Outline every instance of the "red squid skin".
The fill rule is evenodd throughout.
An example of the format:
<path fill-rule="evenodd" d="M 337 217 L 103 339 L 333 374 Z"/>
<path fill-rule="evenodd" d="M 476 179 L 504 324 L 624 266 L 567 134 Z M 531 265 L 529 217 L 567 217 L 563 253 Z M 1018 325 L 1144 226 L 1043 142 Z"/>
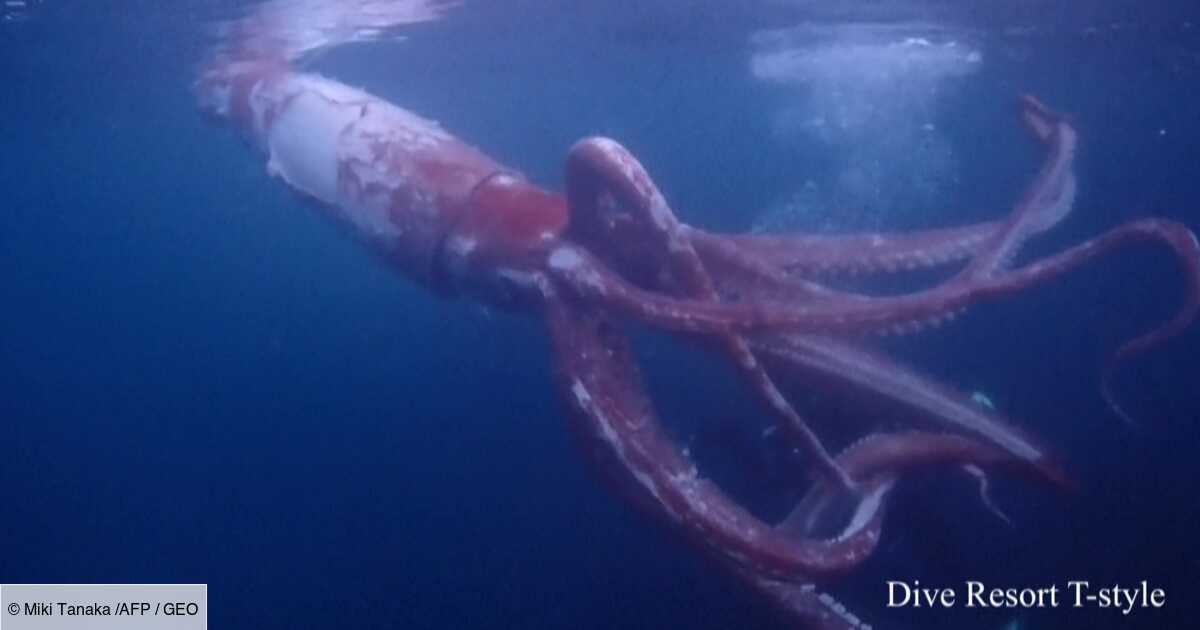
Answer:
<path fill-rule="evenodd" d="M 727 235 L 710 233 L 679 222 L 640 163 L 617 142 L 599 137 L 582 140 L 568 153 L 565 194 L 548 192 L 429 122 L 373 96 L 324 78 L 292 72 L 283 61 L 225 58 L 208 65 L 196 85 L 203 110 L 234 124 L 269 156 L 268 171 L 347 225 L 400 274 L 442 295 L 464 295 L 528 312 L 545 321 L 555 355 L 555 381 L 585 455 L 626 498 L 682 535 L 767 597 L 797 625 L 828 630 L 870 627 L 814 586 L 857 568 L 877 546 L 892 485 L 917 470 L 971 466 L 1006 471 L 1065 487 L 1068 478 L 1034 437 L 963 395 L 882 354 L 852 333 L 902 328 L 911 332 L 983 301 L 999 299 L 1057 277 L 1100 255 L 1132 243 L 1166 244 L 1180 261 L 1187 284 L 1185 304 L 1171 321 L 1121 348 L 1107 368 L 1164 342 L 1188 326 L 1200 308 L 1200 250 L 1190 229 L 1154 218 L 1127 224 L 1069 250 L 1016 268 L 1012 262 L 1023 242 L 1061 221 L 1073 203 L 1075 131 L 1068 121 L 1032 97 L 1022 97 L 1019 111 L 1027 130 L 1046 155 L 1042 170 L 1009 217 L 997 222 L 903 235 L 870 234 L 845 237 Z M 621 326 L 630 319 L 666 331 L 724 355 L 814 470 L 812 484 L 792 515 L 777 525 L 765 523 L 708 481 L 661 427 Z M 922 429 L 871 434 L 834 454 L 774 382 L 780 373 L 802 382 L 838 385 L 916 417 Z M 911 295 L 879 297 L 834 290 L 817 274 L 849 269 L 870 273 L 957 263 L 966 264 L 950 281 Z M 827 506 L 845 496 L 855 502 L 851 519 L 834 539 L 815 538 L 802 524 L 819 520 Z"/>

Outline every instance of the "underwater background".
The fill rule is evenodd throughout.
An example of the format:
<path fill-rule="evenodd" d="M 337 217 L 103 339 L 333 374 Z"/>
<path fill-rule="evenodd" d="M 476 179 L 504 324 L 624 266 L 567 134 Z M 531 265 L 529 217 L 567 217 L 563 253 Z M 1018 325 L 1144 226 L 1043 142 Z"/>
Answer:
<path fill-rule="evenodd" d="M 216 21 L 237 16 L 253 2 L 27 1 L 0 11 L 0 394 L 0 583 L 208 582 L 212 628 L 779 628 L 763 602 L 609 493 L 579 457 L 551 383 L 548 343 L 538 321 L 427 293 L 392 273 L 266 174 L 263 158 L 197 112 L 190 86 Z M 1006 214 L 1039 162 L 1015 116 L 1017 95 L 1031 92 L 1070 117 L 1080 132 L 1079 196 L 1071 219 L 1029 247 L 1028 257 L 1059 250 L 1129 219 L 1163 215 L 1200 228 L 1200 14 L 1187 3 L 1096 2 L 872 3 L 830 10 L 809 2 L 572 2 L 469 2 L 439 22 L 402 29 L 407 38 L 347 46 L 322 55 L 311 67 L 423 114 L 544 186 L 559 191 L 564 152 L 578 138 L 599 133 L 619 139 L 642 160 L 684 222 L 730 231 L 911 229 L 962 224 Z M 1139 424 L 1129 428 L 1110 414 L 1097 393 L 1098 365 L 1115 344 L 1169 316 L 1180 300 L 1182 277 L 1166 253 L 1147 247 L 1108 257 L 1047 286 L 977 309 L 942 330 L 880 343 L 964 391 L 979 391 L 1053 449 L 1079 487 L 1066 494 L 1018 479 L 996 478 L 996 497 L 1011 525 L 981 507 L 969 478 L 950 474 L 909 479 L 894 499 L 880 549 L 864 568 L 827 588 L 875 628 L 1184 628 L 1200 613 L 1200 326 L 1119 373 L 1116 390 Z M 791 484 L 732 423 L 758 410 L 717 361 L 648 333 L 637 337 L 655 399 L 673 431 L 747 501 Z M 1162 587 L 1169 598 L 1163 610 L 886 611 L 888 579 L 1035 587 L 1074 579 Z"/>

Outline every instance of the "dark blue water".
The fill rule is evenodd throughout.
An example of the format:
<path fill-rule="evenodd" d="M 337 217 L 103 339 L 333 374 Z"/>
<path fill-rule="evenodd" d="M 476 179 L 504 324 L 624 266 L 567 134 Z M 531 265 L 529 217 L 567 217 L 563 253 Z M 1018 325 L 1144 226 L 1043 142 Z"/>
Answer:
<path fill-rule="evenodd" d="M 196 113 L 188 87 L 207 44 L 205 25 L 234 11 L 233 4 L 127 2 L 118 7 L 48 0 L 0 26 L 0 405 L 0 582 L 208 582 L 213 628 L 700 628 L 771 627 L 761 602 L 606 492 L 580 460 L 550 384 L 548 344 L 537 321 L 429 295 L 381 266 L 266 175 L 262 158 Z M 1013 114 L 1014 95 L 1030 91 L 1071 116 L 1082 136 L 1077 211 L 1028 255 L 1054 251 L 1130 219 L 1158 214 L 1199 227 L 1200 25 L 1174 6 L 1144 12 L 1129 2 L 1075 13 L 1069 6 L 991 4 L 970 15 L 930 5 L 927 20 L 961 23 L 985 61 L 968 76 L 946 78 L 915 111 L 936 121 L 938 149 L 918 163 L 887 144 L 900 119 L 820 143 L 803 122 L 823 105 L 797 87 L 756 79 L 750 72 L 754 32 L 791 26 L 812 15 L 779 2 L 725 10 L 720 3 L 523 4 L 466 6 L 443 22 L 411 28 L 408 42 L 357 45 L 330 53 L 316 67 L 423 113 L 549 188 L 557 188 L 564 152 L 580 136 L 601 133 L 620 139 L 642 159 L 685 221 L 727 230 L 748 230 L 814 180 L 819 201 L 846 204 L 845 228 L 941 226 L 1003 215 L 1037 166 Z M 1097 366 L 1113 345 L 1170 315 L 1182 279 L 1168 255 L 1152 248 L 1124 252 L 1016 299 L 977 309 L 948 330 L 888 343 L 896 353 L 964 390 L 981 390 L 1059 454 L 1080 487 L 1069 496 L 1015 479 L 997 479 L 997 498 L 1013 521 L 1010 527 L 980 508 L 970 483 L 951 474 L 913 480 L 896 497 L 880 550 L 864 569 L 829 588 L 876 627 L 1070 628 L 1191 627 L 1200 611 L 1200 393 L 1200 326 L 1121 373 L 1116 389 L 1141 424 L 1130 430 L 1109 414 L 1096 393 Z M 885 579 L 951 584 L 972 578 L 1003 586 L 1036 586 L 1076 579 L 1163 587 L 1169 604 L 1159 611 L 884 611 Z M 695 354 L 649 335 L 641 341 L 655 390 L 682 438 L 752 405 L 715 363 L 699 382 L 680 363 Z M 856 161 L 871 162 L 881 187 L 837 188 Z M 801 214 L 788 220 L 828 227 L 830 219 Z M 743 493 L 766 492 L 746 478 L 733 478 Z"/>

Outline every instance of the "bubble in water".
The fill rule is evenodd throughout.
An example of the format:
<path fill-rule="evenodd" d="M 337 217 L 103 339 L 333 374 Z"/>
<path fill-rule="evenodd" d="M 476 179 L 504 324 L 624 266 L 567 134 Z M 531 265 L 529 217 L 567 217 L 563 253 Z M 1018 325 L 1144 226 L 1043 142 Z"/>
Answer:
<path fill-rule="evenodd" d="M 758 79 L 778 84 L 794 98 L 778 111 L 773 128 L 780 141 L 801 143 L 819 152 L 833 173 L 821 182 L 809 182 L 764 215 L 755 229 L 855 230 L 876 228 L 895 219 L 942 206 L 957 176 L 957 160 L 953 148 L 936 126 L 937 105 L 949 82 L 975 73 L 983 62 L 980 51 L 949 31 L 923 25 L 861 25 L 805 27 L 760 33 L 754 37 L 751 71 Z"/>

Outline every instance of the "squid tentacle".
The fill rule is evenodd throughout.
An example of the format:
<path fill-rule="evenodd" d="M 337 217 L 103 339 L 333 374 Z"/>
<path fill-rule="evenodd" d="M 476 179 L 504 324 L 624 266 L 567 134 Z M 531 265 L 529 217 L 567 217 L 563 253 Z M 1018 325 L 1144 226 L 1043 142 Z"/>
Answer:
<path fill-rule="evenodd" d="M 649 249 L 665 260 L 659 266 L 671 271 L 668 281 L 681 284 L 687 297 L 718 301 L 714 284 L 697 250 L 739 268 L 750 278 L 808 298 L 835 295 L 848 299 L 856 296 L 836 292 L 775 269 L 755 256 L 718 237 L 679 223 L 642 165 L 620 145 L 608 139 L 588 139 L 576 144 L 569 156 L 567 170 L 567 191 L 576 239 L 588 242 L 592 250 L 603 250 L 612 243 L 596 243 L 598 234 L 615 232 L 616 217 L 609 216 L 610 225 L 604 225 L 598 205 L 602 193 L 611 193 L 627 208 L 635 211 L 629 222 L 636 224 L 634 234 L 652 237 Z M 978 235 L 978 239 L 996 242 L 991 260 L 1003 260 L 1006 256 L 1001 250 L 1014 250 L 1023 235 L 1017 232 L 1024 227 L 1026 233 L 1047 229 L 1063 215 L 1048 219 L 1043 216 L 1068 173 L 1073 152 L 1073 134 L 1068 126 L 1055 127 L 1047 109 L 1032 98 L 1025 98 L 1025 117 L 1035 137 L 1052 147 L 1052 155 L 1024 202 L 1009 222 L 988 224 L 993 235 Z M 764 398 L 774 402 L 775 410 L 791 427 L 801 426 L 810 454 L 819 447 L 818 460 L 829 458 L 812 433 L 782 396 L 766 371 L 758 365 L 745 339 L 731 332 L 716 333 L 728 351 L 749 374 Z M 991 438 L 994 443 L 1018 442 L 1004 445 L 1016 455 L 1034 461 L 1041 458 L 1040 452 L 1014 437 L 1012 429 L 992 419 L 975 420 L 979 414 L 942 414 L 952 419 L 971 418 L 974 430 Z M 1039 225 L 1032 229 L 1025 227 L 1033 218 Z"/>
<path fill-rule="evenodd" d="M 993 446 L 968 437 L 950 434 L 936 434 L 918 431 L 888 433 L 872 433 L 851 445 L 838 456 L 838 461 L 860 481 L 872 480 L 877 485 L 889 485 L 901 476 L 930 468 L 948 466 L 972 466 L 978 468 L 1002 468 L 1018 473 L 1030 473 L 1022 461 Z M 813 528 L 813 523 L 820 519 L 822 506 L 829 505 L 842 490 L 823 481 L 818 481 L 811 486 L 796 506 L 777 526 L 778 530 L 790 532 L 798 536 L 806 536 Z"/>
<path fill-rule="evenodd" d="M 578 142 L 570 153 L 567 166 L 568 203 L 579 210 L 578 224 L 585 228 L 573 230 L 585 237 L 607 231 L 600 221 L 597 201 L 601 193 L 612 192 L 622 203 L 638 212 L 632 218 L 642 226 L 641 233 L 654 239 L 652 251 L 667 253 L 666 265 L 683 285 L 687 297 L 716 299 L 716 291 L 693 242 L 708 254 L 778 287 L 791 283 L 801 298 L 817 295 L 846 302 L 858 296 L 842 292 L 831 292 L 816 284 L 802 281 L 789 283 L 754 252 L 741 251 L 720 237 L 689 228 L 679 223 L 645 169 L 625 148 L 610 139 L 594 138 Z M 1023 119 L 1031 134 L 1049 148 L 1047 158 L 1034 182 L 1008 219 L 993 226 L 991 235 L 979 235 L 988 243 L 950 283 L 963 283 L 988 277 L 1006 268 L 1023 242 L 1033 235 L 1049 229 L 1069 212 L 1074 196 L 1074 179 L 1071 171 L 1077 138 L 1072 127 L 1035 98 L 1026 95 L 1021 101 Z M 919 328 L 922 317 L 897 322 L 891 328 Z M 936 311 L 930 317 L 942 317 Z"/>
<path fill-rule="evenodd" d="M 966 437 L 915 432 L 874 436 L 860 442 L 837 458 L 863 489 L 856 514 L 838 536 L 829 539 L 809 538 L 787 528 L 770 526 L 742 508 L 713 483 L 702 478 L 693 463 L 663 431 L 652 402 L 647 397 L 627 338 L 608 317 L 567 296 L 558 295 L 552 280 L 542 280 L 546 321 L 552 341 L 556 380 L 576 432 L 595 456 L 612 459 L 620 465 L 603 468 L 621 475 L 625 487 L 634 489 L 638 505 L 684 529 L 691 538 L 736 568 L 761 576 L 786 580 L 810 579 L 839 575 L 861 563 L 874 548 L 880 535 L 884 503 L 896 475 L 934 466 L 970 464 L 1022 468 L 1023 463 L 992 446 Z M 818 483 L 814 492 L 845 492 L 838 485 L 827 480 Z"/>
<path fill-rule="evenodd" d="M 641 165 L 614 141 L 592 140 L 578 146 L 588 150 L 572 151 L 574 171 L 587 164 L 587 152 L 601 155 L 591 160 L 593 170 L 608 170 L 608 178 L 569 176 L 578 206 L 592 205 L 604 185 L 615 188 L 625 203 L 641 210 L 643 222 L 657 227 L 658 246 L 671 253 L 671 268 L 691 290 L 685 299 L 669 298 L 629 285 L 597 264 L 586 264 L 586 253 L 563 248 L 549 255 L 550 271 L 566 276 L 578 290 L 666 328 L 723 335 L 734 356 L 743 360 L 753 356 L 732 331 L 777 328 L 803 333 L 872 331 L 910 333 L 953 316 L 978 301 L 1000 297 L 1063 274 L 1105 251 L 1141 241 L 1159 241 L 1170 247 L 1184 270 L 1187 286 L 1184 303 L 1171 321 L 1121 346 L 1105 363 L 1101 373 L 1100 393 L 1117 416 L 1132 423 L 1113 395 L 1111 381 L 1119 364 L 1156 346 L 1182 331 L 1195 317 L 1200 301 L 1195 235 L 1184 226 L 1165 220 L 1146 220 L 1122 226 L 1078 246 L 1009 273 L 1008 268 L 1024 240 L 1055 225 L 1069 211 L 1074 199 L 1075 180 L 1071 170 L 1077 140 L 1072 126 L 1030 96 L 1022 100 L 1025 123 L 1035 137 L 1049 146 L 1049 157 L 1010 218 L 995 227 L 987 245 L 958 275 L 941 285 L 925 291 L 898 297 L 872 297 L 832 291 L 801 279 L 791 281 L 760 260 L 754 252 L 739 251 L 737 245 L 678 223 Z M 778 299 L 734 304 L 720 303 L 694 244 L 709 256 L 774 289 Z M 759 386 L 768 396 L 777 387 Z"/>
<path fill-rule="evenodd" d="M 773 263 L 763 251 L 739 246 L 735 237 L 710 233 L 694 228 L 689 228 L 690 238 L 706 267 L 715 271 L 718 283 L 731 277 L 736 277 L 736 294 L 740 296 L 748 291 L 753 294 L 753 299 L 762 299 L 767 296 L 777 301 L 796 301 L 801 302 L 834 296 L 851 297 L 851 293 L 830 288 L 799 275 L 791 273 Z"/>
<path fill-rule="evenodd" d="M 778 531 L 745 510 L 711 482 L 701 478 L 694 464 L 665 434 L 640 379 L 640 373 L 625 335 L 605 316 L 565 296 L 556 296 L 552 282 L 546 281 L 545 317 L 552 341 L 556 380 L 575 430 L 593 455 L 617 464 L 601 468 L 618 474 L 625 490 L 631 489 L 637 504 L 685 530 L 689 537 L 724 561 L 750 573 L 781 579 L 839 575 L 859 565 L 877 545 L 881 526 L 881 514 L 871 514 L 859 527 L 831 540 L 801 539 Z"/>
<path fill-rule="evenodd" d="M 837 235 L 731 235 L 703 233 L 711 249 L 714 239 L 722 239 L 737 249 L 752 253 L 771 266 L 801 276 L 849 272 L 853 274 L 930 268 L 970 260 L 960 277 L 973 277 L 1000 270 L 1009 265 L 1025 241 L 1054 227 L 1071 212 L 1075 196 L 1075 178 L 1071 171 L 1077 144 L 1076 132 L 1065 117 L 1051 110 L 1034 97 L 1025 94 L 1020 100 L 1022 122 L 1033 138 L 1047 147 L 1047 156 L 1036 178 L 1007 219 L 954 228 L 947 228 L 905 233 L 880 233 Z"/>
<path fill-rule="evenodd" d="M 598 204 L 601 193 L 608 191 L 633 212 L 633 221 L 639 225 L 641 233 L 655 240 L 656 249 L 665 259 L 662 263 L 676 289 L 691 298 L 718 301 L 715 286 L 690 240 L 688 233 L 677 219 L 641 164 L 618 143 L 602 138 L 580 140 L 569 152 L 567 164 L 567 195 L 573 218 L 598 231 L 597 220 L 600 215 Z M 748 341 L 742 335 L 723 329 L 712 335 L 725 353 L 733 359 L 735 367 L 774 415 L 785 430 L 803 449 L 813 467 L 828 479 L 834 480 L 843 488 L 852 487 L 852 481 L 833 459 L 815 432 L 779 389 L 770 375 L 758 361 Z M 597 235 L 576 226 L 575 231 L 582 239 Z"/>
<path fill-rule="evenodd" d="M 1047 157 L 1034 180 L 1004 224 L 989 240 L 980 253 L 956 276 L 955 280 L 965 282 L 993 275 L 1010 267 L 1021 246 L 1031 237 L 1049 229 L 1062 220 L 1073 208 L 1076 184 L 1072 169 L 1078 143 L 1076 131 L 1062 116 L 1053 112 L 1034 97 L 1027 95 L 1022 98 L 1022 118 L 1032 135 L 1049 147 Z"/>
<path fill-rule="evenodd" d="M 579 248 L 563 244 L 549 253 L 547 269 L 579 295 L 592 302 L 602 304 L 631 317 L 667 330 L 710 334 L 725 331 L 785 331 L 809 333 L 845 333 L 918 325 L 922 320 L 945 315 L 984 301 L 1001 299 L 1065 275 L 1096 258 L 1133 244 L 1158 243 L 1170 248 L 1186 277 L 1184 303 L 1169 321 L 1122 345 L 1106 364 L 1106 374 L 1121 363 L 1162 344 L 1188 326 L 1200 310 L 1200 249 L 1195 236 L 1186 226 L 1166 219 L 1145 219 L 1124 224 L 1086 242 L 1011 271 L 970 282 L 947 283 L 928 290 L 899 296 L 860 298 L 852 300 L 828 300 L 817 303 L 797 305 L 772 302 L 715 302 L 666 296 L 631 285 Z"/>
<path fill-rule="evenodd" d="M 989 221 L 965 226 L 896 233 L 819 234 L 721 234 L 703 231 L 705 235 L 723 240 L 739 249 L 753 253 L 772 266 L 796 276 L 809 277 L 869 274 L 935 268 L 962 262 L 976 255 L 1000 225 L 999 221 Z"/>
<path fill-rule="evenodd" d="M 986 441 L 1029 463 L 1040 476 L 1059 484 L 1065 483 L 1065 477 L 1041 446 L 1007 420 L 975 403 L 969 397 L 858 341 L 813 334 L 787 333 L 783 334 L 755 334 L 748 337 L 758 356 L 775 373 L 781 373 L 819 389 L 850 390 L 855 394 L 847 400 L 861 409 L 871 404 L 907 410 L 914 423 L 935 426 Z M 751 254 L 737 250 L 724 240 L 699 236 L 696 242 L 715 274 L 719 289 L 738 293 L 744 300 L 755 301 L 792 293 L 802 296 L 803 300 L 819 299 L 834 292 L 768 267 L 764 269 Z"/>
<path fill-rule="evenodd" d="M 944 430 L 989 444 L 1025 465 L 1024 471 L 1031 477 L 1047 480 L 1060 487 L 1070 487 L 1070 482 L 1051 452 L 1037 440 L 998 414 L 975 403 L 967 396 L 878 351 L 847 340 L 814 335 L 787 334 L 752 336 L 752 343 L 765 363 L 776 371 L 782 371 L 822 389 L 840 389 L 854 393 L 851 399 L 859 413 L 871 413 L 877 408 L 886 408 L 892 413 L 899 410 L 907 424 Z"/>

